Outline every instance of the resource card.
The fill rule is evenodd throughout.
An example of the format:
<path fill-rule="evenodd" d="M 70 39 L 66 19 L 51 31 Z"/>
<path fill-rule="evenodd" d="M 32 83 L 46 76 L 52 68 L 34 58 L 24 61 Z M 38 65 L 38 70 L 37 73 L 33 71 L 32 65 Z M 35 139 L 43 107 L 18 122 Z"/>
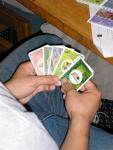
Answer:
<path fill-rule="evenodd" d="M 59 77 L 71 64 L 75 61 L 78 56 L 82 57 L 83 58 L 85 57 L 81 54 L 70 48 L 65 47 L 65 48 L 60 58 L 59 59 L 58 63 L 57 64 L 53 73 L 53 74 L 58 76 Z"/>
<path fill-rule="evenodd" d="M 52 47 L 48 45 L 44 47 L 44 52 L 43 50 L 44 54 L 44 63 L 43 61 L 44 65 L 44 69 L 43 72 L 44 70 L 44 75 L 47 75 L 48 73 L 49 66 L 51 61 Z"/>
<path fill-rule="evenodd" d="M 77 91 L 80 90 L 81 87 L 92 77 L 94 73 L 91 67 L 80 57 L 78 57 L 76 61 L 73 62 L 70 66 L 60 77 L 61 79 L 66 78 L 71 82 L 75 90 L 76 89 Z"/>
<path fill-rule="evenodd" d="M 52 49 L 52 54 L 51 55 L 49 68 L 48 72 L 49 74 L 53 74 L 53 72 L 58 62 L 60 57 L 64 50 L 64 46 L 53 46 Z"/>
<path fill-rule="evenodd" d="M 89 22 L 93 23 L 97 25 L 101 25 L 105 27 L 113 28 L 113 12 L 103 9 L 100 9 L 90 20 L 89 18 Z"/>
<path fill-rule="evenodd" d="M 36 51 L 31 52 L 28 54 L 31 61 L 37 74 L 37 75 L 41 75 L 42 73 L 42 76 L 44 72 L 43 71 L 43 47 L 40 48 L 35 50 Z"/>
<path fill-rule="evenodd" d="M 69 79 L 75 89 L 78 90 L 94 75 L 93 71 L 89 65 L 84 61 L 85 56 L 75 50 L 64 46 L 65 45 L 46 45 L 44 46 L 39 48 L 33 51 L 28 54 L 31 61 L 38 76 L 39 75 L 47 75 L 51 74 L 53 75 L 57 75 L 60 79 L 65 78 Z"/>

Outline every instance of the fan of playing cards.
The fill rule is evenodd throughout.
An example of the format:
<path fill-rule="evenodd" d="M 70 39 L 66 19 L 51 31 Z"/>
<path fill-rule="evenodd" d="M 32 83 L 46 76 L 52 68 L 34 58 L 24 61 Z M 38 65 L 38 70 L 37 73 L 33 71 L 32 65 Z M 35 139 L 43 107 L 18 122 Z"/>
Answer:
<path fill-rule="evenodd" d="M 39 75 L 56 75 L 60 78 L 59 79 L 67 78 L 71 82 L 73 86 L 77 91 L 92 77 L 94 73 L 92 69 L 84 60 L 84 55 L 83 55 L 80 53 L 71 48 L 69 48 L 63 45 L 46 45 L 44 46 L 39 48 L 33 51 L 28 54 L 31 61 L 38 76 Z"/>

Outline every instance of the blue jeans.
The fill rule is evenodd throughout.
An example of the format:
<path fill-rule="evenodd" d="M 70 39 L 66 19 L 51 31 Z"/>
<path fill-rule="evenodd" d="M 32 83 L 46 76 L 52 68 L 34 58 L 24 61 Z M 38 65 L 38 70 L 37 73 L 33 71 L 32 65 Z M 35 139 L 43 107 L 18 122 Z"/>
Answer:
<path fill-rule="evenodd" d="M 56 142 L 58 145 L 60 147 L 66 135 L 66 133 L 68 129 L 68 117 L 67 113 L 65 109 L 64 103 L 62 98 L 62 94 L 59 87 L 58 87 L 54 90 L 56 91 L 48 92 L 42 92 L 33 97 L 28 103 L 27 105 L 40 119 L 50 134 Z M 18 47 L 5 59 L 0 63 L 0 80 L 3 82 L 7 81 L 12 75 L 15 71 L 17 67 L 20 63 L 24 62 L 29 59 L 27 53 L 28 55 L 28 52 L 38 47 L 45 45 L 45 44 L 56 45 L 64 44 L 62 40 L 54 35 L 50 35 L 46 34 L 46 35 L 37 36 L 32 38 Z M 99 129 L 92 126 L 90 132 L 89 150 L 113 150 L 113 135 L 107 133 L 102 130 Z"/>

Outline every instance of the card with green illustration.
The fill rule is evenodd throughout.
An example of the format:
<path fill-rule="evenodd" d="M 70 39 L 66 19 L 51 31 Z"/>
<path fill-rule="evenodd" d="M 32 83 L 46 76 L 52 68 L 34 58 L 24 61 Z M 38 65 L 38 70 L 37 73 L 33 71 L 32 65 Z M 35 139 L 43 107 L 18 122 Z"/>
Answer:
<path fill-rule="evenodd" d="M 43 67 L 44 71 L 44 75 L 47 75 L 48 73 L 48 71 L 51 59 L 50 59 L 52 51 L 52 47 L 48 45 L 47 44 L 44 48 L 44 69 Z"/>
<path fill-rule="evenodd" d="M 58 77 L 72 64 L 77 58 L 79 56 L 84 59 L 84 55 L 82 55 L 82 54 L 78 52 L 73 49 L 65 47 L 64 51 L 60 57 L 58 62 L 53 72 L 53 74 L 58 76 Z"/>
<path fill-rule="evenodd" d="M 94 74 L 94 72 L 92 68 L 80 57 L 75 61 L 70 65 L 70 66 L 60 77 L 60 79 L 67 78 L 72 84 L 75 90 L 76 88 L 77 92 L 90 78 L 91 80 L 91 78 Z"/>

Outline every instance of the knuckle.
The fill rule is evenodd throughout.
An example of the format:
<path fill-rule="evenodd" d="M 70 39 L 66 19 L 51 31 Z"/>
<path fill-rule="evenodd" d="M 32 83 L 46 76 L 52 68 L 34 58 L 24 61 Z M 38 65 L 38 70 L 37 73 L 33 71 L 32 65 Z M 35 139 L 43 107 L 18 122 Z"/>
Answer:
<path fill-rule="evenodd" d="M 45 77 L 45 81 L 50 83 L 52 80 L 52 78 L 51 77 L 46 75 Z"/>
<path fill-rule="evenodd" d="M 101 95 L 101 92 L 98 88 L 97 93 L 97 95 L 100 99 Z"/>
<path fill-rule="evenodd" d="M 25 68 L 25 64 L 23 63 L 21 64 L 20 64 L 19 68 L 21 68 L 23 70 Z"/>
<path fill-rule="evenodd" d="M 71 89 L 67 92 L 68 96 L 76 95 L 75 94 L 75 90 L 73 89 Z"/>
<path fill-rule="evenodd" d="M 101 90 L 100 89 L 96 87 L 95 93 L 96 97 L 100 98 L 101 96 Z"/>
<path fill-rule="evenodd" d="M 55 83 L 54 77 L 50 76 L 48 76 L 48 82 L 51 83 Z"/>
<path fill-rule="evenodd" d="M 23 68 L 23 69 L 28 67 L 29 63 L 30 62 L 25 62 L 19 65 L 21 66 L 19 67 Z"/>
<path fill-rule="evenodd" d="M 95 93 L 96 99 L 98 102 L 99 103 L 101 99 L 101 92 L 98 88 L 98 91 L 97 89 Z"/>
<path fill-rule="evenodd" d="M 38 76 L 38 79 L 39 83 L 45 84 L 49 84 L 53 83 L 52 78 L 50 76 L 44 75 L 46 76 Z"/>

